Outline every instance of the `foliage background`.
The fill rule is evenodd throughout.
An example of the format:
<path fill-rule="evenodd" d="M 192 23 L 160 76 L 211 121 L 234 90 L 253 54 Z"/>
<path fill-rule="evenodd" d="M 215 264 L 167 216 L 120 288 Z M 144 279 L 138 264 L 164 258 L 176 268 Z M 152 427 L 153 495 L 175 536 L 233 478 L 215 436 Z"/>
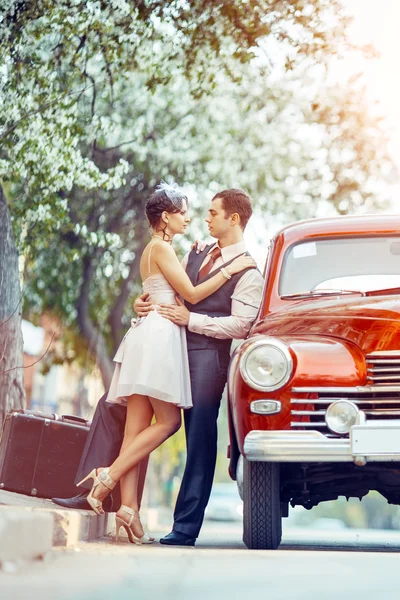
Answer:
<path fill-rule="evenodd" d="M 144 203 L 161 178 L 177 181 L 188 190 L 193 218 L 191 236 L 204 236 L 203 220 L 206 204 L 219 188 L 242 187 L 254 197 L 257 232 L 294 220 L 325 214 L 380 211 L 387 205 L 386 189 L 396 174 L 387 149 L 387 135 L 380 114 L 369 105 L 361 75 L 340 69 L 351 51 L 370 56 L 374 50 L 352 47 L 347 34 L 349 19 L 341 2 L 334 0 L 247 0 L 139 1 L 39 0 L 34 3 L 0 0 L 0 207 L 5 209 L 0 236 L 9 214 L 15 239 L 4 235 L 8 245 L 0 247 L 0 317 L 14 326 L 11 333 L 0 327 L 1 368 L 13 370 L 23 349 L 18 334 L 21 315 L 35 323 L 43 313 L 54 315 L 62 327 L 63 345 L 53 346 L 42 362 L 43 370 L 68 361 L 100 370 L 106 388 L 112 373 L 111 358 L 132 316 L 132 298 L 139 292 L 138 261 L 150 233 L 143 217 Z M 9 406 L 21 406 L 24 401 L 19 370 L 1 380 L 0 417 Z M 179 466 L 184 440 L 179 436 L 158 452 L 159 469 L 166 462 L 163 453 L 170 453 L 170 470 L 161 476 L 170 478 Z M 16 257 L 23 272 L 23 306 L 15 306 L 19 291 Z M 183 254 L 190 246 L 189 238 L 178 241 L 177 252 Z"/>

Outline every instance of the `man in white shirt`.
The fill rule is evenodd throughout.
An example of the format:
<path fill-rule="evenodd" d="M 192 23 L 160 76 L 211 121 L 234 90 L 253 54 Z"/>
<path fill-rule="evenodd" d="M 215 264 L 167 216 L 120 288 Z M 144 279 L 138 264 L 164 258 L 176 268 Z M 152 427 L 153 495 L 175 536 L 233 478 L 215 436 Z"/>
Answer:
<path fill-rule="evenodd" d="M 166 545 L 194 545 L 202 524 L 211 489 L 215 468 L 217 448 L 217 420 L 220 403 L 226 380 L 230 356 L 229 352 L 232 340 L 245 338 L 257 314 L 263 287 L 263 278 L 257 269 L 251 269 L 236 275 L 216 292 L 196 305 L 161 305 L 158 312 L 175 323 L 187 327 L 187 340 L 192 392 L 193 408 L 184 412 L 187 447 L 187 461 L 174 513 L 174 524 L 172 532 L 159 541 Z M 193 284 L 202 281 L 246 251 L 243 233 L 252 212 L 250 199 L 242 190 L 230 189 L 218 193 L 212 200 L 206 221 L 211 235 L 218 241 L 199 253 L 193 250 L 182 262 Z M 151 303 L 143 301 L 143 297 L 135 302 L 135 310 L 139 316 L 145 316 L 151 308 Z"/>
<path fill-rule="evenodd" d="M 257 314 L 261 297 L 260 284 L 262 287 L 263 281 L 259 271 L 253 269 L 245 272 L 235 287 L 231 304 L 231 314 L 227 317 L 212 317 L 194 312 L 190 312 L 181 301 L 177 298 L 179 305 L 162 305 L 158 312 L 177 324 L 188 327 L 189 331 L 208 336 L 221 339 L 244 339 L 248 332 Z M 246 252 L 245 242 L 241 241 L 221 249 L 221 257 L 216 259 L 214 268 L 218 268 L 240 255 Z M 220 247 L 218 242 L 207 248 L 207 258 L 215 247 Z M 182 260 L 182 265 L 186 269 L 188 255 Z"/>

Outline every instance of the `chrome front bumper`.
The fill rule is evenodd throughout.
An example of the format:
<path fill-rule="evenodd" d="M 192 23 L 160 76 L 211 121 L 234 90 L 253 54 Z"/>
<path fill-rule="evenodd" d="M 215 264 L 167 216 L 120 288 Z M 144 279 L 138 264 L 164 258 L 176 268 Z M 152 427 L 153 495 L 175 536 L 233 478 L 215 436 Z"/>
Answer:
<path fill-rule="evenodd" d="M 316 430 L 306 431 L 291 430 L 285 431 L 264 431 L 256 430 L 252 431 L 246 436 L 244 444 L 244 455 L 250 461 L 277 462 L 352 462 L 363 467 L 367 462 L 400 462 L 400 421 L 395 419 L 390 421 L 375 421 L 353 426 L 349 438 L 330 438 Z"/>

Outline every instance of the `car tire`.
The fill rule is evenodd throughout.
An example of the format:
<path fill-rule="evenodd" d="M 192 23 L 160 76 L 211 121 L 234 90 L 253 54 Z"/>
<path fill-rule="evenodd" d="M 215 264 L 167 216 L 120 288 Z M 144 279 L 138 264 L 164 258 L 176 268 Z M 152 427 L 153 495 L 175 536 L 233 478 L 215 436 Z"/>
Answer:
<path fill-rule="evenodd" d="M 280 545 L 282 534 L 282 522 L 280 496 L 280 463 L 260 462 L 251 462 L 244 458 L 244 477 L 243 484 L 244 488 L 243 541 L 249 549 L 275 549 Z"/>

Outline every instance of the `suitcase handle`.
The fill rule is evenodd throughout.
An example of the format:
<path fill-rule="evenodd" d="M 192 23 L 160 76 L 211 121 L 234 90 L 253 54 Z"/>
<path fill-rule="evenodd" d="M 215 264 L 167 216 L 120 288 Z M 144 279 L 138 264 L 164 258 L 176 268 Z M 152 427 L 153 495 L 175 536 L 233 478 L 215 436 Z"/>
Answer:
<path fill-rule="evenodd" d="M 16 409 L 11 409 L 8 414 L 12 414 L 16 413 L 28 416 L 38 417 L 46 419 L 58 420 L 59 416 L 55 413 L 44 413 L 43 411 L 39 410 Z"/>
<path fill-rule="evenodd" d="M 84 425 L 90 425 L 90 422 L 87 420 L 81 417 L 73 415 L 62 415 L 60 420 L 65 421 L 71 421 L 83 424 Z"/>

